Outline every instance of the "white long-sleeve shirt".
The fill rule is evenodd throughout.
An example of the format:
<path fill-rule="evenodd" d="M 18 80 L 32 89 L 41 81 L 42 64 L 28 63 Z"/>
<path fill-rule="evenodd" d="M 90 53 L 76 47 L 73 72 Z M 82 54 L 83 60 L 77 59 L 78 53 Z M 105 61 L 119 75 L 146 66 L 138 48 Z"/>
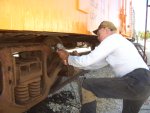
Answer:
<path fill-rule="evenodd" d="M 120 77 L 134 70 L 134 69 L 141 68 L 149 69 L 148 67 L 142 58 L 133 44 L 129 41 L 123 37 L 119 34 L 113 34 L 103 40 L 92 52 L 87 55 L 77 56 L 73 56 L 69 55 L 68 60 L 69 65 L 80 68 L 80 69 L 91 70 L 101 68 L 109 64 L 113 69 L 116 75 Z"/>

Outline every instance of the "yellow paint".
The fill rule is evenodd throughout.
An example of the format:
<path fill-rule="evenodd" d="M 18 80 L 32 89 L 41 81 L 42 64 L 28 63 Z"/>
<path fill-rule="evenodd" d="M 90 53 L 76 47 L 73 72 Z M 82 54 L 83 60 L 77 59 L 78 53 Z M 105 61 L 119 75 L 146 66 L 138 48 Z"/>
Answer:
<path fill-rule="evenodd" d="M 0 29 L 17 30 L 27 30 L 40 31 L 61 32 L 74 33 L 87 34 L 91 34 L 92 30 L 94 30 L 99 24 L 99 23 L 105 19 L 113 21 L 118 24 L 119 22 L 119 16 L 118 18 L 120 6 L 118 4 L 120 0 L 67 0 L 0 0 Z M 84 3 L 84 2 L 89 2 L 85 4 Z"/>
<path fill-rule="evenodd" d="M 0 29 L 22 30 L 31 30 L 40 31 L 65 32 L 84 33 L 88 33 L 87 28 L 87 14 L 85 14 L 77 9 L 77 4 L 76 0 L 0 0 Z"/>

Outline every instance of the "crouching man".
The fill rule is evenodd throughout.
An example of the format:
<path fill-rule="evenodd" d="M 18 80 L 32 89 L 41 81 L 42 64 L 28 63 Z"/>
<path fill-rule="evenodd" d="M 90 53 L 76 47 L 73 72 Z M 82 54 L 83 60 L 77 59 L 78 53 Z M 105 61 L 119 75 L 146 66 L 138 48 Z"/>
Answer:
<path fill-rule="evenodd" d="M 93 32 L 98 35 L 98 39 L 101 43 L 92 51 L 89 54 L 80 56 L 75 56 L 69 55 L 69 53 L 64 50 L 58 50 L 58 53 L 60 57 L 64 62 L 65 60 L 65 65 L 71 65 L 80 69 L 91 70 L 101 68 L 107 65 L 110 65 L 115 73 L 115 77 L 113 78 L 89 78 L 84 80 L 82 86 L 82 95 L 83 101 L 81 111 L 81 113 L 96 113 L 96 97 L 103 98 L 110 98 L 123 99 L 123 108 L 122 113 L 138 113 L 145 100 L 149 98 L 150 92 L 150 72 L 148 67 L 132 43 L 125 38 L 121 35 L 116 33 L 117 30 L 115 26 L 112 22 L 108 21 L 104 21 L 102 22 L 101 22 L 98 28 Z"/>

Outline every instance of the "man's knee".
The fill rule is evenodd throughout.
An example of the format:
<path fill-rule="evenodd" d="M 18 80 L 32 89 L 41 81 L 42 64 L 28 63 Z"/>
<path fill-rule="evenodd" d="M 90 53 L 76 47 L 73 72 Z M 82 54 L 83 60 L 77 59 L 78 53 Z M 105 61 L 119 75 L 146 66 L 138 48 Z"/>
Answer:
<path fill-rule="evenodd" d="M 82 104 L 85 104 L 96 100 L 96 98 L 95 94 L 94 94 L 90 91 L 84 88 L 82 88 Z"/>

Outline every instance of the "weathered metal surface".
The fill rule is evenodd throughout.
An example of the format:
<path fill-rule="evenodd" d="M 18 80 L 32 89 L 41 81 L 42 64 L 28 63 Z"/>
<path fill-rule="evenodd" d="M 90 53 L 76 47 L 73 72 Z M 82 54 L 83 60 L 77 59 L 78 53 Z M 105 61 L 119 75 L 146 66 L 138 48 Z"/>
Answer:
<path fill-rule="evenodd" d="M 21 45 L 13 47 L 10 47 L 10 45 L 6 47 L 1 47 L 0 52 L 1 75 L 2 81 L 1 79 L 1 83 L 0 108 L 2 112 L 3 113 L 12 113 L 12 112 L 16 113 L 20 113 L 38 103 L 48 96 L 48 94 L 51 87 L 58 77 L 57 76 L 60 71 L 62 68 L 61 63 L 59 58 L 57 58 L 56 54 L 54 59 L 53 57 L 52 50 L 50 50 L 47 46 L 40 44 L 30 45 L 24 44 L 26 45 Z M 51 73 L 47 73 L 47 70 L 51 64 L 52 65 L 56 68 L 50 68 Z M 51 58 L 52 56 L 51 61 L 47 61 L 50 56 Z M 9 108 L 7 107 L 9 104 Z"/>
<path fill-rule="evenodd" d="M 14 46 L 19 44 L 17 43 L 22 43 L 26 44 L 27 43 L 32 43 L 30 44 L 35 43 L 33 44 L 38 43 L 39 43 L 43 42 L 47 44 L 48 42 L 49 46 L 54 46 L 58 43 L 55 42 L 59 42 L 59 41 L 63 43 L 65 47 L 77 47 L 76 42 L 87 42 L 93 44 L 97 44 L 98 42 L 97 38 L 95 37 L 97 36 L 91 35 L 75 34 L 71 33 L 51 32 L 34 31 L 26 31 L 10 30 L 0 30 L 0 46 L 4 46 L 4 44 L 8 46 L 14 45 Z"/>
<path fill-rule="evenodd" d="M 59 84 L 62 75 L 65 76 L 73 76 L 75 70 L 69 66 L 64 66 L 56 52 L 56 47 L 57 43 L 62 43 L 66 45 L 66 47 L 73 48 L 77 46 L 77 42 L 89 43 L 89 45 L 96 45 L 98 41 L 97 42 L 96 36 L 91 35 L 87 35 L 56 33 L 49 32 L 29 31 L 24 31 L 4 30 L 0 30 L 0 76 L 1 80 L 0 87 L 0 109 L 1 113 L 21 113 L 27 110 L 32 107 L 46 98 L 51 91 L 52 87 L 54 91 L 63 84 Z M 71 81 L 65 81 L 65 83 L 69 83 Z"/>

